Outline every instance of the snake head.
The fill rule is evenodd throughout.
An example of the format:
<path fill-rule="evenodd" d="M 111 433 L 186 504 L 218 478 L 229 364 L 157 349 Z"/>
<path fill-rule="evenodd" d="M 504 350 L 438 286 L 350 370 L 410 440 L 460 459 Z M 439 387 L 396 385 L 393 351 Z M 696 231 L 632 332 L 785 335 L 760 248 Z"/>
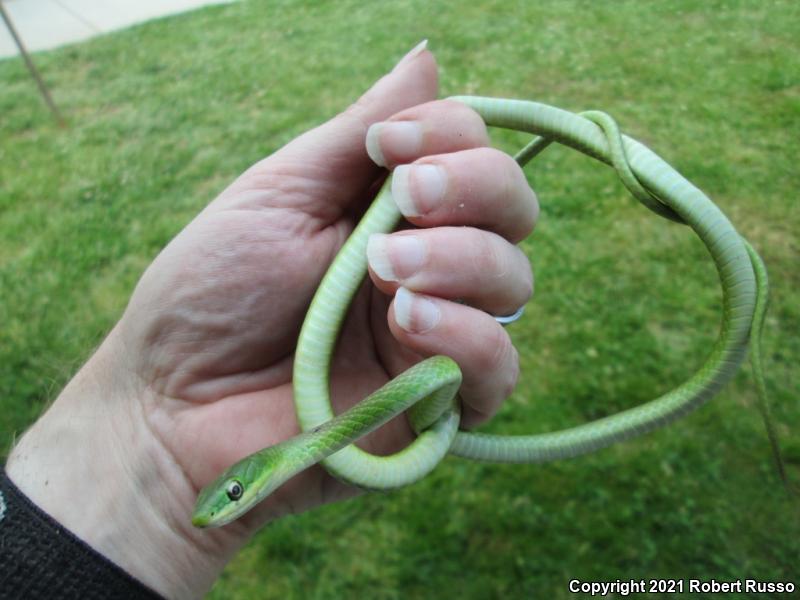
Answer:
<path fill-rule="evenodd" d="M 217 480 L 202 490 L 198 497 L 192 517 L 192 524 L 197 527 L 211 527 L 224 525 L 237 517 L 240 512 L 236 510 L 244 494 L 245 485 L 236 475 L 221 480 Z"/>
<path fill-rule="evenodd" d="M 275 469 L 276 463 L 262 452 L 247 457 L 229 468 L 199 493 L 191 519 L 193 525 L 200 528 L 222 526 L 238 518 L 251 509 L 267 495 L 283 482 L 286 478 L 275 479 Z"/>

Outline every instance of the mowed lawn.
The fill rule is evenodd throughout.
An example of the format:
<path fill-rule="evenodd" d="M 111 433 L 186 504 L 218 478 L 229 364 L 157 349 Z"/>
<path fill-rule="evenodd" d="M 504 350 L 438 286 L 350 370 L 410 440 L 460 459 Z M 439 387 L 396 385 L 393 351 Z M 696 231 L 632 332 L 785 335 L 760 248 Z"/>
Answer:
<path fill-rule="evenodd" d="M 118 319 L 140 274 L 162 247 L 237 174 L 290 139 L 345 107 L 418 41 L 427 37 L 441 67 L 441 96 L 462 93 L 534 99 L 572 110 L 603 109 L 617 118 L 624 131 L 649 145 L 713 198 L 763 256 L 770 270 L 773 297 L 764 335 L 767 383 L 791 478 L 800 483 L 800 246 L 800 5 L 796 1 L 502 2 L 437 3 L 405 0 L 392 2 L 244 2 L 157 21 L 35 57 L 70 125 L 62 130 L 52 121 L 20 59 L 0 60 L 0 429 L 3 452 L 55 396 Z M 800 581 L 800 505 L 782 489 L 755 404 L 755 390 L 749 366 L 711 403 L 666 429 L 589 456 L 547 465 L 491 465 L 449 458 L 424 482 L 390 494 L 374 494 L 271 524 L 232 562 L 211 593 L 211 598 L 567 598 L 569 580 L 690 579 Z M 718 331 L 721 293 L 708 253 L 688 229 L 659 219 L 629 197 L 610 169 L 564 148 L 552 147 L 526 169 L 543 207 L 538 230 L 524 245 L 534 264 L 538 288 L 524 319 L 510 328 L 521 355 L 523 375 L 515 394 L 486 430 L 511 433 L 544 432 L 585 422 L 649 400 L 679 384 L 701 364 Z M 497 133 L 495 144 L 511 152 L 526 141 L 520 134 Z"/>

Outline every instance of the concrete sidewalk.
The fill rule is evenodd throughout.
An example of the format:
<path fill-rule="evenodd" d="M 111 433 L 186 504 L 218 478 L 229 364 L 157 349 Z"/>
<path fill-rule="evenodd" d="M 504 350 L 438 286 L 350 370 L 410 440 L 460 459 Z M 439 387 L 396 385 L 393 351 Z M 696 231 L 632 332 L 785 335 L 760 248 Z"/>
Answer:
<path fill-rule="evenodd" d="M 188 11 L 205 5 L 230 3 L 236 0 L 1 0 L 26 48 L 31 52 L 53 48 L 72 43 L 158 17 Z M 0 20 L 0 59 L 18 54 L 17 48 L 4 23 Z"/>

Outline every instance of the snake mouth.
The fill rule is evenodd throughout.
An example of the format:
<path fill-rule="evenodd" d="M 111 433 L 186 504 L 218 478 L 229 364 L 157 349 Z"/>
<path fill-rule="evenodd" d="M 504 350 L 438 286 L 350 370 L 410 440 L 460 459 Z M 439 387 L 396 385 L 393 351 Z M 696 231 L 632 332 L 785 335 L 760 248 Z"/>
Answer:
<path fill-rule="evenodd" d="M 204 528 L 208 527 L 211 521 L 213 513 L 209 515 L 197 514 L 192 515 L 191 522 L 193 526 L 200 528 Z"/>
<path fill-rule="evenodd" d="M 193 526 L 201 529 L 221 527 L 230 523 L 249 510 L 250 506 L 246 505 L 245 507 L 237 506 L 232 510 L 204 510 L 198 506 L 191 518 L 191 522 Z"/>

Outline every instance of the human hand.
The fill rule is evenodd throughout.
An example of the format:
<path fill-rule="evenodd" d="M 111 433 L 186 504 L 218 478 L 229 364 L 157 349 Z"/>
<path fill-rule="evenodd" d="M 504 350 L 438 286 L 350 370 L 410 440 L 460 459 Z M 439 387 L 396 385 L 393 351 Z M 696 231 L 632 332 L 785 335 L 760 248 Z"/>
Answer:
<path fill-rule="evenodd" d="M 493 414 L 517 381 L 517 355 L 505 331 L 489 314 L 510 314 L 527 300 L 533 287 L 528 259 L 513 245 L 531 231 L 539 209 L 520 169 L 509 156 L 488 147 L 486 129 L 477 113 L 459 103 L 437 100 L 435 59 L 424 49 L 412 53 L 345 112 L 253 166 L 216 199 L 166 247 L 142 276 L 123 317 L 98 351 L 12 453 L 8 474 L 31 499 L 97 549 L 166 596 L 192 596 L 205 590 L 235 551 L 268 520 L 355 493 L 317 467 L 299 475 L 241 520 L 221 529 L 197 531 L 189 519 L 197 492 L 227 466 L 249 453 L 297 434 L 291 387 L 292 354 L 304 313 L 325 270 L 376 191 L 383 172 L 368 155 L 387 168 L 413 163 L 395 170 L 393 193 L 409 222 L 418 227 L 370 240 L 370 275 L 350 309 L 331 370 L 332 395 L 337 411 L 344 410 L 424 356 L 446 353 L 462 366 L 463 426 L 475 425 Z M 404 419 L 397 419 L 362 442 L 366 448 L 382 453 L 404 447 L 412 435 Z"/>

